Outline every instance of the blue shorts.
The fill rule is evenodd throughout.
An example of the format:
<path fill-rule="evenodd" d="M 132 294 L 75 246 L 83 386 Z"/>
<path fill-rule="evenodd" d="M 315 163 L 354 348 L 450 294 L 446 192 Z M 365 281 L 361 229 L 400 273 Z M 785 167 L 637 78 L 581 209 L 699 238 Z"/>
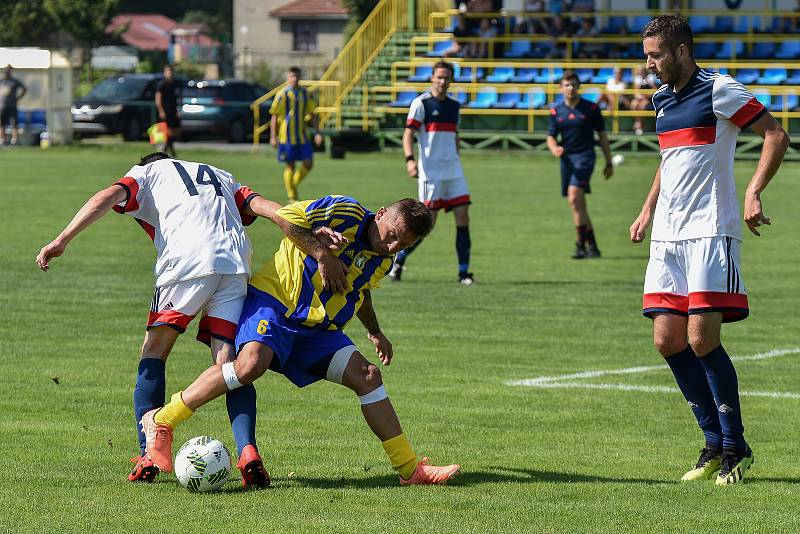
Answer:
<path fill-rule="evenodd" d="M 279 144 L 277 157 L 279 162 L 290 162 L 312 160 L 313 158 L 313 148 L 312 143 L 309 141 L 302 144 Z"/>
<path fill-rule="evenodd" d="M 568 154 L 565 153 L 560 159 L 561 164 L 562 196 L 567 196 L 567 190 L 570 185 L 583 189 L 585 193 L 591 193 L 590 180 L 593 173 L 596 159 L 596 155 L 593 149 L 592 151 Z"/>
<path fill-rule="evenodd" d="M 338 350 L 355 344 L 340 330 L 331 330 L 310 328 L 285 317 L 286 307 L 273 297 L 249 285 L 239 322 L 235 342 L 238 352 L 246 343 L 256 341 L 269 347 L 275 352 L 269 370 L 282 374 L 298 387 L 303 387 L 325 378 L 328 367 L 333 356 Z"/>

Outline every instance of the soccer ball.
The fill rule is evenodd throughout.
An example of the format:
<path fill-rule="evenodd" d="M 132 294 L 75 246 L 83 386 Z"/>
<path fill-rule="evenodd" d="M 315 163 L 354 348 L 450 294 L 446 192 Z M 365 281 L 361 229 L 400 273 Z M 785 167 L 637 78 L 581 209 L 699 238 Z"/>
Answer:
<path fill-rule="evenodd" d="M 231 457 L 225 445 L 218 440 L 207 436 L 199 436 L 191 439 L 181 446 L 175 458 L 174 466 L 176 475 L 181 485 L 194 492 L 206 492 L 220 489 L 229 479 L 231 464 Z"/>
<path fill-rule="evenodd" d="M 616 167 L 621 165 L 625 162 L 625 158 L 624 155 L 620 154 L 615 154 L 614 156 L 613 154 L 611 161 L 612 165 Z"/>

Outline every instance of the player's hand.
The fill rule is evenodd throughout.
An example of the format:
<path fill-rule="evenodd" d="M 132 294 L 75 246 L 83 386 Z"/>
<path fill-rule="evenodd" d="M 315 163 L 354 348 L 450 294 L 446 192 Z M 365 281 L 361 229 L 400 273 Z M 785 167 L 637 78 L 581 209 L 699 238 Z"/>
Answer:
<path fill-rule="evenodd" d="M 374 334 L 368 334 L 368 337 L 375 347 L 375 350 L 382 364 L 386 366 L 390 365 L 393 355 L 393 348 L 391 343 L 381 331 Z"/>
<path fill-rule="evenodd" d="M 324 246 L 330 250 L 338 251 L 346 247 L 349 241 L 344 235 L 328 227 L 319 227 L 312 232 L 315 238 Z"/>
<path fill-rule="evenodd" d="M 556 157 L 560 157 L 563 156 L 564 152 L 564 147 L 560 146 L 557 146 L 551 150 L 552 154 Z"/>
<path fill-rule="evenodd" d="M 277 140 L 275 137 L 271 137 L 269 141 L 269 144 L 273 147 L 277 147 Z"/>
<path fill-rule="evenodd" d="M 329 253 L 327 253 L 317 260 L 318 268 L 324 289 L 334 293 L 343 294 L 347 293 L 351 288 L 350 283 L 347 278 L 349 271 L 346 265 L 338 258 Z"/>
<path fill-rule="evenodd" d="M 641 243 L 645 238 L 647 229 L 650 225 L 652 217 L 649 213 L 642 212 L 633 223 L 630 228 L 630 238 L 633 243 Z"/>
<path fill-rule="evenodd" d="M 612 163 L 611 162 L 607 162 L 603 171 L 603 174 L 606 180 L 612 177 L 614 173 L 614 168 Z"/>
<path fill-rule="evenodd" d="M 36 258 L 36 262 L 40 269 L 46 272 L 49 268 L 49 261 L 53 258 L 60 256 L 64 253 L 66 246 L 56 239 L 42 248 Z"/>
<path fill-rule="evenodd" d="M 166 116 L 165 112 L 163 112 L 159 111 L 158 115 L 160 120 L 162 121 L 166 120 Z"/>
<path fill-rule="evenodd" d="M 410 177 L 413 178 L 417 178 L 418 176 L 418 166 L 416 161 L 414 160 L 411 160 L 407 161 L 407 171 Z"/>
<path fill-rule="evenodd" d="M 321 146 L 323 143 L 323 136 L 319 133 L 318 133 L 314 135 L 314 142 L 316 146 Z"/>
<path fill-rule="evenodd" d="M 758 237 L 762 234 L 756 228 L 764 224 L 771 225 L 771 220 L 765 217 L 762 210 L 762 205 L 759 194 L 747 191 L 745 195 L 744 208 L 744 219 L 749 230 Z"/>

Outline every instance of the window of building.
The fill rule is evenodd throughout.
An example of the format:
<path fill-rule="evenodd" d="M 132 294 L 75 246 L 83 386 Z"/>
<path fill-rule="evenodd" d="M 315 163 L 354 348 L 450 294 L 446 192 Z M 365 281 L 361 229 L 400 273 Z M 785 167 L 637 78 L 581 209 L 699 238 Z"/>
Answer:
<path fill-rule="evenodd" d="M 293 39 L 293 51 L 316 51 L 318 47 L 317 35 L 318 33 L 316 24 L 308 22 L 294 22 Z"/>

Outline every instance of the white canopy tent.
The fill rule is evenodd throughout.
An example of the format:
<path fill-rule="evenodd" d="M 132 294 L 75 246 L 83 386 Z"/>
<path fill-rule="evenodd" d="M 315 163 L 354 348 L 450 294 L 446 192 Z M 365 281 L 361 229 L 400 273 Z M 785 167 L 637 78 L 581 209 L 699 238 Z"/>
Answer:
<path fill-rule="evenodd" d="M 51 144 L 64 144 L 72 141 L 72 121 L 70 109 L 72 100 L 72 72 L 70 62 L 63 53 L 39 48 L 0 48 L 0 68 L 10 65 L 13 69 L 13 76 L 21 81 L 27 88 L 27 93 L 18 103 L 21 140 L 27 143 L 38 144 L 39 134 L 46 131 Z"/>

